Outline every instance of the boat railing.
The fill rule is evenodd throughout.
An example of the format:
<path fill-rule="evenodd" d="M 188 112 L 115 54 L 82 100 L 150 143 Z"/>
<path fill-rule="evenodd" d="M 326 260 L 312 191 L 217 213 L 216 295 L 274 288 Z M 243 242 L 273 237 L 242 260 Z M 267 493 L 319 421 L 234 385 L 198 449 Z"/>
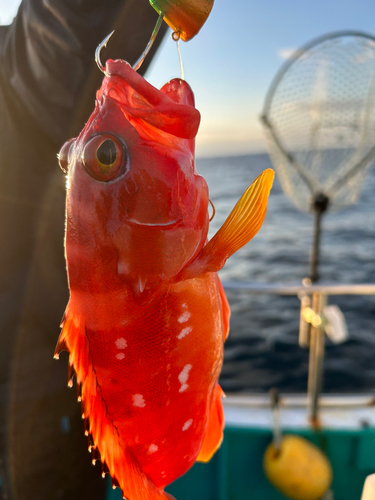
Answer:
<path fill-rule="evenodd" d="M 294 285 L 272 284 L 256 284 L 244 282 L 245 283 L 239 282 L 224 281 L 223 285 L 225 289 L 240 290 L 250 294 L 256 294 L 287 295 L 293 295 L 306 294 L 311 295 L 314 293 L 320 293 L 327 296 L 334 295 L 375 295 L 375 284 L 335 285 L 331 284 L 313 285 Z"/>
<path fill-rule="evenodd" d="M 334 284 L 311 284 L 310 280 L 304 279 L 301 285 L 267 284 L 261 284 L 234 282 L 223 282 L 224 289 L 240 291 L 252 295 L 264 294 L 290 296 L 297 296 L 301 302 L 299 333 L 299 345 L 303 348 L 309 348 L 309 365 L 307 395 L 308 411 L 310 419 L 313 425 L 319 425 L 319 407 L 323 401 L 320 396 L 322 387 L 325 344 L 325 333 L 331 333 L 330 337 L 338 343 L 346 338 L 347 333 L 345 321 L 341 312 L 337 306 L 327 307 L 327 296 L 342 295 L 375 295 L 375 284 L 338 285 Z"/>
<path fill-rule="evenodd" d="M 374 394 L 367 393 L 358 395 L 349 394 L 339 395 L 334 395 L 326 394 L 319 397 L 319 406 L 321 409 L 332 408 L 336 409 L 341 408 L 362 408 L 375 407 L 375 399 Z M 225 407 L 244 408 L 259 408 L 270 409 L 270 398 L 268 394 L 252 394 L 248 397 L 241 393 L 231 393 L 225 396 Z M 280 408 L 306 408 L 308 401 L 308 397 L 300 394 L 290 394 L 286 393 L 279 397 L 279 404 Z"/>

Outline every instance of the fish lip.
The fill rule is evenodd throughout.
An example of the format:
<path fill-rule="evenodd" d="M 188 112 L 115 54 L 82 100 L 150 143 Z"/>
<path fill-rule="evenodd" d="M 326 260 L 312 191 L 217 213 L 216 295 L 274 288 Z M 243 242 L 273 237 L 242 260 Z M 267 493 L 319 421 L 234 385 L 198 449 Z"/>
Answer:
<path fill-rule="evenodd" d="M 162 229 L 167 228 L 172 228 L 180 225 L 182 221 L 182 218 L 179 218 L 173 221 L 166 223 L 144 223 L 134 219 L 129 218 L 131 219 L 127 219 L 127 222 L 133 224 L 137 226 L 145 227 L 160 228 Z"/>

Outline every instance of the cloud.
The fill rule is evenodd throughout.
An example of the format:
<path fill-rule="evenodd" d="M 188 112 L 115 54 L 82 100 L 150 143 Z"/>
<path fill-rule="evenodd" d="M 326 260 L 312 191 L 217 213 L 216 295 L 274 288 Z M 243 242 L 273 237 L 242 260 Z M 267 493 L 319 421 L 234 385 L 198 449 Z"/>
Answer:
<path fill-rule="evenodd" d="M 283 49 L 279 49 L 277 53 L 280 58 L 285 60 L 292 59 L 293 57 L 293 56 L 297 50 L 298 49 L 292 48 L 281 48 Z"/>

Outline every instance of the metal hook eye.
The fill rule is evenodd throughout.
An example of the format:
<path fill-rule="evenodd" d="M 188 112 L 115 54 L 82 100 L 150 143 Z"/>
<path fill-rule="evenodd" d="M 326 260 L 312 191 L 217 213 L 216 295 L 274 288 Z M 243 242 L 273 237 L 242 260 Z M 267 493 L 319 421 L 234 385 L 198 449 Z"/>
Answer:
<path fill-rule="evenodd" d="M 209 202 L 211 206 L 213 211 L 211 217 L 209 219 L 210 223 L 212 221 L 214 217 L 216 212 L 215 207 L 212 201 L 209 198 Z"/>
<path fill-rule="evenodd" d="M 177 42 L 179 41 L 180 37 L 181 36 L 179 31 L 174 31 L 171 36 L 174 41 Z"/>

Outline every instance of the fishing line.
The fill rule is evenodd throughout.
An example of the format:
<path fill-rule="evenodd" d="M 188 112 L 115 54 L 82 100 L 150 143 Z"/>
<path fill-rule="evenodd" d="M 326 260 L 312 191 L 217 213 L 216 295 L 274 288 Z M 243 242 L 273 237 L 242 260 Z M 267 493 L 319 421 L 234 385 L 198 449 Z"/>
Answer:
<path fill-rule="evenodd" d="M 163 14 L 160 14 L 157 21 L 153 31 L 150 39 L 146 47 L 146 48 L 140 57 L 137 61 L 133 66 L 134 71 L 138 71 L 150 50 L 156 38 L 162 24 L 163 20 Z"/>
<path fill-rule="evenodd" d="M 179 43 L 180 36 L 180 32 L 178 31 L 176 31 L 171 34 L 172 38 L 176 43 L 179 60 L 181 76 L 182 81 L 183 80 L 185 80 L 184 73 L 183 65 L 182 60 L 180 48 Z"/>

